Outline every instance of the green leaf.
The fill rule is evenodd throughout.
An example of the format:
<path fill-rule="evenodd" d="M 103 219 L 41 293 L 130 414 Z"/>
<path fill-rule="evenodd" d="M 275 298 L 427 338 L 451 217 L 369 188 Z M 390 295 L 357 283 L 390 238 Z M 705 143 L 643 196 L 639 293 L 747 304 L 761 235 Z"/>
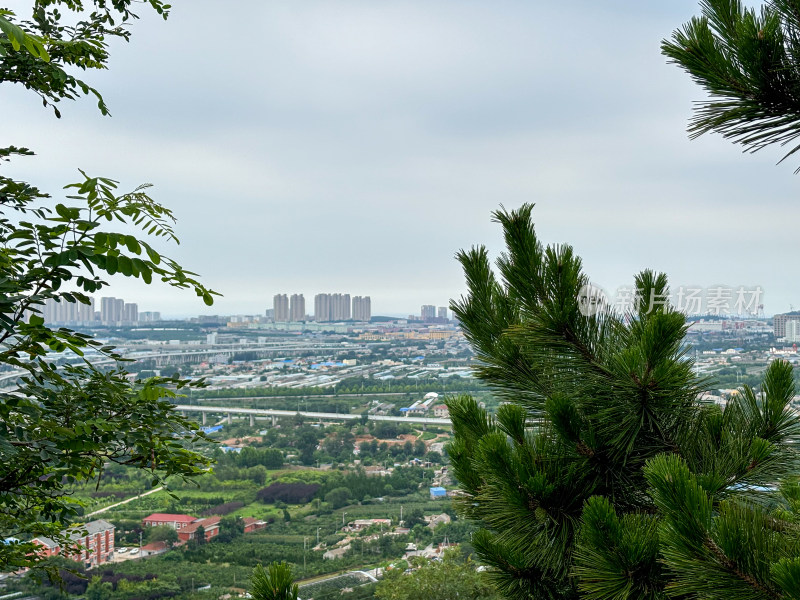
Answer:
<path fill-rule="evenodd" d="M 130 252 L 137 255 L 141 253 L 141 247 L 139 243 L 134 236 L 127 236 L 125 242 L 127 247 Z"/>
<path fill-rule="evenodd" d="M 113 275 L 117 272 L 118 268 L 118 260 L 116 256 L 110 255 L 105 256 L 105 270 L 109 275 Z"/>
<path fill-rule="evenodd" d="M 126 256 L 120 255 L 117 259 L 117 268 L 123 275 L 127 276 L 131 276 L 133 272 L 133 268 L 131 260 Z"/>

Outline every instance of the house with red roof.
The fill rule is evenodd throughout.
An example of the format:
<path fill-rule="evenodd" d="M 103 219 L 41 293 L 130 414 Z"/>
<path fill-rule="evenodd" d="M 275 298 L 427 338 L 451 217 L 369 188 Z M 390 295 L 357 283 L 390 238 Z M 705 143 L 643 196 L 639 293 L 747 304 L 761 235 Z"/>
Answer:
<path fill-rule="evenodd" d="M 440 404 L 433 407 L 434 415 L 435 418 L 449 418 L 449 410 L 446 405 Z"/>
<path fill-rule="evenodd" d="M 74 543 L 66 548 L 62 548 L 53 540 L 44 536 L 39 536 L 31 541 L 38 546 L 37 552 L 43 556 L 63 555 L 69 559 L 84 563 L 85 567 L 90 567 L 107 562 L 113 557 L 115 546 L 115 529 L 114 525 L 102 519 L 80 525 L 76 525 L 62 532 Z"/>
<path fill-rule="evenodd" d="M 178 536 L 181 542 L 187 542 L 195 538 L 197 531 L 202 526 L 206 534 L 204 536 L 207 541 L 219 534 L 219 523 L 221 518 L 217 516 L 201 519 L 197 519 L 189 525 L 178 530 Z"/>
<path fill-rule="evenodd" d="M 140 555 L 143 557 L 161 554 L 167 551 L 168 549 L 167 543 L 163 541 L 159 541 L 157 542 L 153 542 L 143 546 L 140 549 Z"/>
<path fill-rule="evenodd" d="M 172 526 L 175 530 L 180 531 L 191 525 L 193 523 L 199 519 L 191 515 L 181 514 L 155 513 L 148 516 L 143 519 L 143 525 L 147 527 L 166 525 Z"/>
<path fill-rule="evenodd" d="M 244 525 L 244 533 L 247 533 L 263 529 L 267 526 L 267 522 L 261 519 L 254 518 L 250 517 L 246 517 L 243 519 Z"/>

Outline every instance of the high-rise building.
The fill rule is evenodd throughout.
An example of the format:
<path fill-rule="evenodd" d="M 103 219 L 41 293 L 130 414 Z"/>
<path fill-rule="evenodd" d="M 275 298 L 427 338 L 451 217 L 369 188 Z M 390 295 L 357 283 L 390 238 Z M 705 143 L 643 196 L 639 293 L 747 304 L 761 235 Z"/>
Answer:
<path fill-rule="evenodd" d="M 783 338 L 787 336 L 787 324 L 789 321 L 800 320 L 800 311 L 796 311 L 784 314 L 776 314 L 773 318 L 773 324 L 774 334 L 776 338 Z"/>
<path fill-rule="evenodd" d="M 138 304 L 134 303 L 124 303 L 123 310 L 122 321 L 128 323 L 138 323 Z"/>
<path fill-rule="evenodd" d="M 332 321 L 330 294 L 321 293 L 315 295 L 314 306 L 314 319 L 319 322 Z"/>
<path fill-rule="evenodd" d="M 44 304 L 40 306 L 41 315 L 47 323 L 54 323 L 74 325 L 79 324 L 85 325 L 90 324 L 94 321 L 94 299 L 89 296 L 90 304 L 84 304 L 80 302 L 69 302 L 65 300 L 59 301 L 53 298 L 47 299 Z"/>
<path fill-rule="evenodd" d="M 123 320 L 124 316 L 124 309 L 125 303 L 122 298 L 117 298 L 114 302 L 114 314 L 116 317 L 115 322 L 120 324 Z"/>
<path fill-rule="evenodd" d="M 421 310 L 421 318 L 423 321 L 436 318 L 436 307 L 433 305 L 422 305 Z"/>
<path fill-rule="evenodd" d="M 144 311 L 139 314 L 139 322 L 149 323 L 159 321 L 161 321 L 160 312 L 156 311 Z"/>
<path fill-rule="evenodd" d="M 100 319 L 103 324 L 117 324 L 123 320 L 124 300 L 111 297 L 102 297 L 100 303 Z"/>
<path fill-rule="evenodd" d="M 339 321 L 350 320 L 351 316 L 351 298 L 349 294 L 336 293 L 332 295 L 331 303 L 332 311 L 332 320 Z"/>
<path fill-rule="evenodd" d="M 448 318 L 448 311 L 447 307 L 438 307 L 438 311 L 437 315 L 438 319 L 442 319 L 446 321 Z"/>
<path fill-rule="evenodd" d="M 290 316 L 289 320 L 293 322 L 304 321 L 305 319 L 305 300 L 303 294 L 292 294 L 290 301 Z"/>
<path fill-rule="evenodd" d="M 273 301 L 274 318 L 275 322 L 285 322 L 289 321 L 289 301 L 286 294 L 278 294 L 274 296 Z"/>
<path fill-rule="evenodd" d="M 315 295 L 315 308 L 314 319 L 320 322 L 333 321 L 351 320 L 351 298 L 349 294 L 336 293 L 332 294 L 323 293 Z"/>
<path fill-rule="evenodd" d="M 95 302 L 93 297 L 89 297 L 89 304 L 82 304 L 77 305 L 77 320 L 82 323 L 86 324 L 90 324 L 94 321 L 95 313 Z"/>
<path fill-rule="evenodd" d="M 800 320 L 790 320 L 786 322 L 785 330 L 786 328 L 785 338 L 788 343 L 796 343 L 800 342 Z"/>
<path fill-rule="evenodd" d="M 359 296 L 355 296 L 352 300 L 352 316 L 355 321 L 368 322 L 371 318 L 371 298 L 368 296 L 363 297 Z"/>

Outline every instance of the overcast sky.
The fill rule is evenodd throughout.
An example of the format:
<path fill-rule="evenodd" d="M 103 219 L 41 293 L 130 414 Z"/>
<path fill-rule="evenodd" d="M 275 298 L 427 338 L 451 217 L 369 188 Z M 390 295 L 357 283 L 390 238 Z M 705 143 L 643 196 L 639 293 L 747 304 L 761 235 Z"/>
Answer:
<path fill-rule="evenodd" d="M 133 26 L 133 42 L 114 45 L 110 71 L 86 75 L 103 93 L 114 117 L 102 118 L 90 99 L 62 104 L 59 121 L 30 92 L 5 85 L 0 93 L 3 143 L 30 146 L 39 157 L 15 161 L 10 171 L 54 193 L 78 176 L 77 168 L 120 180 L 126 190 L 144 181 L 155 184 L 151 195 L 176 211 L 181 246 L 169 251 L 225 297 L 208 311 L 194 295 L 116 278 L 108 293 L 168 315 L 263 313 L 276 293 L 305 293 L 309 313 L 318 291 L 372 296 L 373 314 L 418 314 L 421 304 L 444 305 L 464 291 L 463 278 L 453 256 L 458 249 L 483 242 L 496 254 L 501 249 L 499 228 L 490 222 L 491 210 L 535 201 L 537 230 L 545 242 L 572 242 L 593 281 L 610 290 L 631 282 L 632 275 L 647 266 L 668 273 L 673 286 L 762 286 L 767 314 L 800 307 L 797 256 L 798 210 L 796 163 L 774 164 L 782 156 L 779 147 L 751 156 L 715 135 L 691 142 L 685 133 L 693 101 L 704 99 L 703 91 L 660 54 L 660 41 L 699 10 L 695 1 L 646 2 L 418 1 L 177 1 L 168 22 L 147 14 Z M 21 15 L 26 3 L 11 2 Z"/>

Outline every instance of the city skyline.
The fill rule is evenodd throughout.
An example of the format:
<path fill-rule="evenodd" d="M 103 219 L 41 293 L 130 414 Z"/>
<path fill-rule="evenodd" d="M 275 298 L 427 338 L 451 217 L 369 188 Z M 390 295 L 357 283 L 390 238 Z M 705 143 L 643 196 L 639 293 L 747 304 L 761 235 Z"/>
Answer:
<path fill-rule="evenodd" d="M 706 310 L 706 298 L 692 310 L 687 311 L 688 316 L 718 316 L 735 318 L 746 317 L 770 318 L 774 315 L 784 314 L 800 308 L 800 297 L 789 303 L 781 310 L 769 310 L 763 299 L 769 295 L 758 286 L 671 286 L 671 304 L 686 312 L 684 296 L 688 296 L 690 291 L 702 291 L 705 295 L 715 290 L 724 289 L 729 292 L 728 310 L 721 311 Z M 314 298 L 321 293 L 304 291 L 287 294 L 279 293 L 239 306 L 239 310 L 224 311 L 219 309 L 217 304 L 211 307 L 197 306 L 189 297 L 184 310 L 173 311 L 166 309 L 155 300 L 145 301 L 139 299 L 135 302 L 139 311 L 143 310 L 137 306 L 146 306 L 145 313 L 157 312 L 166 320 L 192 318 L 203 315 L 265 315 L 265 312 L 274 308 L 275 299 L 280 296 L 285 296 L 287 318 L 276 318 L 276 320 L 291 320 L 291 312 L 291 297 L 303 298 L 303 308 L 298 309 L 306 316 L 314 318 L 315 313 L 308 308 L 313 306 Z M 385 316 L 397 318 L 405 318 L 409 315 L 423 316 L 422 307 L 434 310 L 428 316 L 441 317 L 440 312 L 444 309 L 448 318 L 452 317 L 449 300 L 444 302 L 434 302 L 424 295 L 422 304 L 410 302 L 396 310 L 382 309 L 379 304 L 376 312 L 375 295 L 363 296 L 370 301 L 370 312 L 372 316 Z M 741 310 L 736 297 L 743 289 L 751 295 L 753 290 L 759 289 L 759 301 L 764 305 L 756 304 L 752 309 Z M 615 296 L 633 290 L 631 285 L 624 285 L 616 290 L 606 289 L 611 304 L 624 311 L 629 307 L 614 301 Z M 360 295 L 346 294 L 350 299 L 351 313 L 354 314 L 353 303 Z M 751 302 L 748 295 L 745 302 Z M 133 293 L 134 299 L 139 297 Z"/>
<path fill-rule="evenodd" d="M 46 323 L 71 323 L 87 325 L 93 323 L 100 323 L 108 325 L 115 325 L 153 322 L 161 320 L 161 315 L 159 311 L 139 311 L 137 302 L 127 302 L 121 298 L 102 296 L 97 299 L 93 296 L 87 296 L 89 303 L 61 301 L 49 297 L 43 304 L 36 306 Z M 29 317 L 34 313 L 29 309 L 26 313 Z"/>
<path fill-rule="evenodd" d="M 455 317 L 448 305 L 422 304 L 417 312 L 372 312 L 371 296 L 352 296 L 346 293 L 314 293 L 315 311 L 312 315 L 305 311 L 305 293 L 279 294 L 273 296 L 271 308 L 230 313 L 198 313 L 175 316 L 159 311 L 140 311 L 136 302 L 129 303 L 119 298 L 103 296 L 98 298 L 89 295 L 91 304 L 60 302 L 50 299 L 39 308 L 46 321 L 55 323 L 86 322 L 94 321 L 106 324 L 121 323 L 145 323 L 162 320 L 182 320 L 206 316 L 246 317 L 265 318 L 269 321 L 283 322 L 304 321 L 334 322 L 339 321 L 368 321 L 373 316 L 434 322 L 448 322 Z M 792 305 L 789 310 L 776 313 L 764 313 L 762 305 L 757 304 L 760 290 L 740 289 L 738 298 L 732 294 L 737 290 L 720 287 L 705 290 L 701 288 L 680 289 L 665 300 L 692 319 L 720 318 L 732 321 L 774 319 L 776 335 L 781 336 L 786 332 L 784 323 L 800 320 L 800 310 L 796 311 Z M 633 309 L 636 296 L 628 294 L 634 288 L 621 288 L 615 297 L 607 298 L 609 307 L 618 312 L 626 312 Z M 708 296 L 692 296 L 692 292 L 705 292 Z M 730 294 L 720 296 L 725 290 Z M 619 302 L 624 295 L 626 302 Z"/>
<path fill-rule="evenodd" d="M 110 296 L 88 296 L 90 304 L 62 302 L 50 298 L 38 308 L 46 321 L 52 323 L 144 323 L 162 320 L 162 315 L 162 311 L 140 311 L 138 302 L 127 302 L 123 299 Z M 371 296 L 320 293 L 314 295 L 316 301 L 327 299 L 329 303 L 336 297 L 339 305 L 334 313 L 330 305 L 326 305 L 323 321 L 358 320 L 367 321 L 373 316 L 386 316 L 405 318 L 409 313 L 389 313 L 373 314 Z M 272 301 L 272 308 L 230 314 L 229 316 L 265 316 L 277 322 L 311 320 L 318 320 L 318 313 L 308 314 L 305 310 L 305 295 L 301 293 L 285 294 L 274 294 Z M 449 307 L 429 305 L 434 309 L 434 313 L 426 314 L 424 310 L 428 305 L 424 305 L 418 316 L 424 319 L 434 317 L 446 320 L 449 316 Z M 181 319 L 197 317 L 198 313 L 175 318 Z M 163 320 L 171 320 L 172 316 L 164 313 Z M 343 301 L 348 301 L 348 310 L 344 309 Z"/>

